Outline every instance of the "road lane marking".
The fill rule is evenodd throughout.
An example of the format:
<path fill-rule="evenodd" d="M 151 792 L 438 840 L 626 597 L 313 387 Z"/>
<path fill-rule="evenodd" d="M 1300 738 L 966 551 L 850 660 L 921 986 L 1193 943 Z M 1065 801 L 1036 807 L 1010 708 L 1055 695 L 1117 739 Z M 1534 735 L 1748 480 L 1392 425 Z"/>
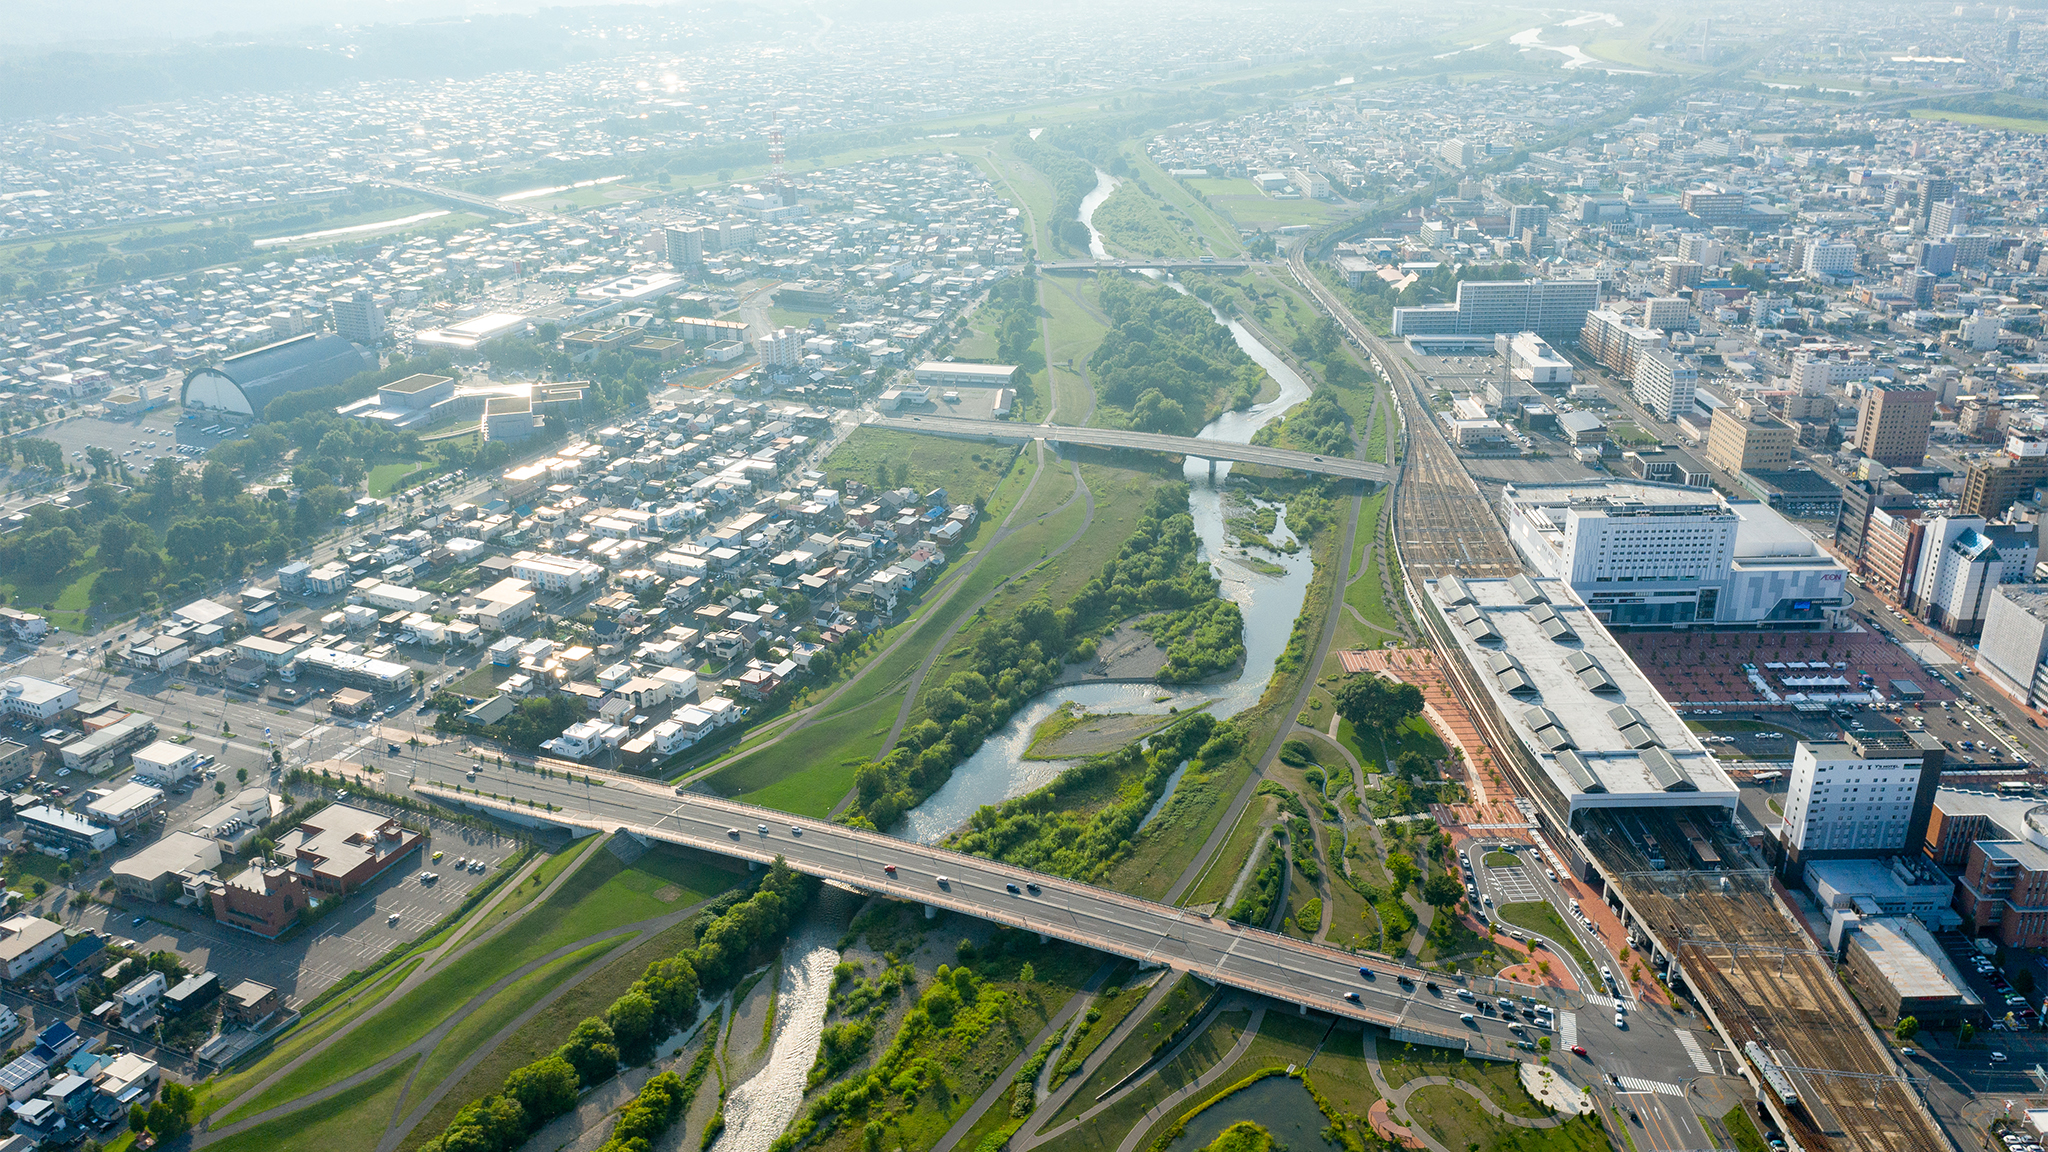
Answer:
<path fill-rule="evenodd" d="M 1716 1070 L 1703 1049 L 1695 1033 L 1689 1029 L 1679 1028 L 1677 1034 L 1680 1044 L 1697 1070 L 1704 1074 L 1713 1074 Z"/>
<path fill-rule="evenodd" d="M 1618 1076 L 1618 1082 L 1626 1092 L 1653 1093 L 1679 1097 L 1684 1095 L 1683 1089 L 1675 1084 L 1628 1076 Z"/>

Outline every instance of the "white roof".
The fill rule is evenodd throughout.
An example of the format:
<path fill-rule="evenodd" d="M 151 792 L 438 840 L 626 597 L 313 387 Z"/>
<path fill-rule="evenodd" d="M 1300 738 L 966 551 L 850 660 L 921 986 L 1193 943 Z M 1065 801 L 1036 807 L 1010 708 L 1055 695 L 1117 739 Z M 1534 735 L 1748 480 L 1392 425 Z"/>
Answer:
<path fill-rule="evenodd" d="M 137 767 L 174 767 L 197 758 L 198 753 L 189 747 L 160 739 L 135 752 L 133 758 Z"/>
<path fill-rule="evenodd" d="M 1735 805 L 1737 787 L 1569 586 L 1554 579 L 1520 576 L 1509 579 L 1464 578 L 1429 583 L 1454 637 L 1516 736 L 1575 810 L 1586 807 Z"/>

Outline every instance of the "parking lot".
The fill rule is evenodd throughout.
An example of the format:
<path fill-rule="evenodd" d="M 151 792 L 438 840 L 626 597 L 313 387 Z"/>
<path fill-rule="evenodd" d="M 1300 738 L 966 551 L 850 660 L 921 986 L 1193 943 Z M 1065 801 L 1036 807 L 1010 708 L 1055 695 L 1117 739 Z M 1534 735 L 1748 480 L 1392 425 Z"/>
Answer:
<path fill-rule="evenodd" d="M 78 926 L 99 928 L 114 937 L 132 939 L 145 950 L 171 949 L 195 969 L 213 969 L 227 985 L 246 977 L 277 988 L 293 1006 L 304 1003 L 349 973 L 369 965 L 400 943 L 411 941 L 459 906 L 471 891 L 488 880 L 517 847 L 510 838 L 434 819 L 422 849 L 394 863 L 382 877 L 344 899 L 340 911 L 275 943 L 217 923 L 199 911 L 157 903 L 132 903 L 121 910 L 94 905 L 74 919 Z M 483 872 L 456 868 L 457 858 L 484 861 Z M 419 877 L 422 870 L 438 873 L 438 881 L 424 884 Z M 430 859 L 437 850 L 444 855 L 439 863 Z"/>
<path fill-rule="evenodd" d="M 1941 932 L 1936 940 L 1971 988 L 1985 1002 L 1990 1020 L 1977 1021 L 1980 1027 L 1991 1021 L 1993 1028 L 2002 1028 L 2005 1015 L 2010 1012 L 2021 1027 L 2032 1029 L 2039 1021 L 2038 1004 L 2027 1004 L 2001 972 L 1960 932 Z"/>
<path fill-rule="evenodd" d="M 36 432 L 36 436 L 58 443 L 67 463 L 86 464 L 86 451 L 95 446 L 107 449 L 135 471 L 146 471 L 156 458 L 167 456 L 196 461 L 212 446 L 240 435 L 239 429 L 223 429 L 210 433 L 205 430 L 216 427 L 209 418 L 181 419 L 181 410 L 175 404 L 129 419 L 88 416 L 73 416 Z"/>

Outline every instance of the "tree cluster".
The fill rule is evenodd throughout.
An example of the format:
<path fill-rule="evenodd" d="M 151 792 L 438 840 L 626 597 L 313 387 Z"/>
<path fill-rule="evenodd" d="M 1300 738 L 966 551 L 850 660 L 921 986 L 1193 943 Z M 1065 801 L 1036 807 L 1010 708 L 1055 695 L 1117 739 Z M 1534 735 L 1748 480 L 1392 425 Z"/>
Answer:
<path fill-rule="evenodd" d="M 1143 611 L 1183 609 L 1216 598 L 1218 584 L 1198 556 L 1199 542 L 1186 509 L 1187 486 L 1167 484 L 1155 489 L 1133 532 L 1113 559 L 1064 607 L 1056 609 L 1043 597 L 1027 602 L 1006 620 L 989 622 L 974 639 L 966 668 L 954 673 L 923 701 L 924 719 L 906 730 L 898 745 L 884 760 L 863 765 L 856 774 L 857 798 L 849 820 L 884 829 L 944 783 L 954 765 L 971 753 L 1025 702 L 1050 685 L 1090 632 Z"/>
<path fill-rule="evenodd" d="M 507 1152 L 518 1147 L 545 1123 L 573 1109 L 580 1091 L 614 1076 L 621 1061 L 643 1061 L 672 1030 L 693 1018 L 702 989 L 724 988 L 746 963 L 750 953 L 772 949 L 815 889 L 815 882 L 793 871 L 778 857 L 751 896 L 733 898 L 713 918 L 694 947 L 655 963 L 601 1015 L 583 1019 L 556 1052 L 508 1073 L 501 1091 L 465 1106 L 438 1137 L 423 1146 L 423 1152 Z M 604 1152 L 638 1152 L 675 1121 L 688 1099 L 683 1082 L 668 1073 L 662 1088 L 642 1092 L 621 1116 Z"/>
<path fill-rule="evenodd" d="M 1101 401 L 1130 411 L 1133 426 L 1141 430 L 1180 435 L 1191 434 L 1225 407 L 1248 407 L 1266 381 L 1265 373 L 1235 343 L 1228 329 L 1217 322 L 1203 302 L 1173 290 L 1170 286 L 1130 277 L 1108 277 L 1101 282 L 1099 302 L 1113 324 L 1088 361 Z"/>
<path fill-rule="evenodd" d="M 956 850 L 1086 882 L 1098 882 L 1130 852 L 1141 825 L 1175 771 L 1185 761 L 1182 788 L 1227 764 L 1240 750 L 1243 734 L 1236 726 L 1199 711 L 1140 742 L 1088 760 L 1064 771 L 1046 786 L 998 805 L 980 807 L 950 846 Z M 1099 797 L 1108 790 L 1115 799 L 1103 805 Z"/>
<path fill-rule="evenodd" d="M 1242 612 L 1233 600 L 1216 598 L 1177 612 L 1150 618 L 1139 625 L 1168 656 L 1156 678 L 1162 684 L 1192 683 L 1233 668 L 1245 658 Z"/>
<path fill-rule="evenodd" d="M 1412 684 L 1395 682 L 1372 673 L 1362 673 L 1346 679 L 1333 690 L 1333 705 L 1338 714 L 1360 730 L 1386 735 L 1423 710 L 1424 700 L 1420 689 Z"/>

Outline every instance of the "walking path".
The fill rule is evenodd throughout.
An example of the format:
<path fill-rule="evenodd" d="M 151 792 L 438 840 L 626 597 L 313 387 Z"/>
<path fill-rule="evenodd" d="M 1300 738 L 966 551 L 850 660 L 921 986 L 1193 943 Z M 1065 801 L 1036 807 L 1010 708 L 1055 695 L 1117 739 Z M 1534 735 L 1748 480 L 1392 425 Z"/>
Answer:
<path fill-rule="evenodd" d="M 639 942 L 647 933 L 662 931 L 699 911 L 710 902 L 706 900 L 690 907 L 646 920 L 601 931 L 561 946 L 517 968 L 472 997 L 417 1041 L 340 1081 L 252 1115 L 195 1136 L 193 1147 L 202 1147 L 294 1113 L 359 1086 L 408 1061 L 429 1056 L 457 1025 L 515 982 L 543 966 L 614 937 L 626 936 L 619 945 L 583 968 L 575 977 L 561 984 L 514 1024 L 520 1023 Z M 510 1033 L 503 1030 L 453 1074 L 458 1079 Z M 340 1032 L 287 1066 L 293 1069 L 330 1045 Z M 252 1096 L 247 1093 L 221 1112 L 230 1113 Z M 430 1103 L 437 1102 L 453 1081 L 439 1085 Z M 403 1130 L 393 1137 L 387 1130 L 386 1141 L 394 1147 Z M 275 1082 L 284 1071 L 265 1079 L 264 1086 Z M 416 1113 L 413 1123 L 425 1113 Z M 371 1012 L 365 1020 L 379 1015 Z"/>
<path fill-rule="evenodd" d="M 464 931 L 451 931 L 450 938 L 382 998 L 383 1003 L 348 1023 L 213 1112 L 217 1115 L 228 1115 L 257 1098 L 277 1082 L 319 1056 L 334 1043 L 380 1015 L 382 1011 L 425 981 L 431 972 L 497 937 L 524 917 L 522 911 L 463 943 Z M 532 875 L 548 857 L 539 855 L 501 888 L 498 893 L 467 921 L 472 926 L 483 919 Z M 565 867 L 526 907 L 526 912 L 545 903 L 577 869 Z M 196 1127 L 195 1147 L 207 1141 L 208 1123 L 204 1120 Z M 594 937 L 582 943 L 586 944 L 596 941 Z"/>
<path fill-rule="evenodd" d="M 949 1152 L 975 1127 L 990 1108 L 999 1102 L 1011 1099 L 1017 1077 L 1025 1063 L 1049 1040 L 1092 1004 L 1096 993 L 1120 961 L 1113 958 L 1104 962 L 1068 1001 L 1022 1049 L 933 1147 L 932 1152 Z M 1058 1060 L 1057 1052 L 1045 1062 L 1049 1070 Z"/>
<path fill-rule="evenodd" d="M 1377 1056 L 1376 1042 L 1369 1036 L 1365 1049 L 1365 1061 L 1376 1089 L 1387 1106 L 1387 1115 L 1400 1124 L 1413 1141 L 1409 1147 L 1423 1147 L 1435 1152 L 1454 1152 L 1419 1127 L 1407 1109 L 1408 1099 L 1417 1091 L 1428 1086 L 1446 1086 L 1462 1091 L 1475 1098 L 1489 1114 L 1516 1127 L 1532 1129 L 1553 1128 L 1565 1122 L 1564 1118 L 1554 1117 L 1531 1118 L 1506 1112 L 1484 1090 L 1469 1082 L 1446 1076 L 1426 1076 L 1407 1081 L 1398 1088 L 1389 1086 Z"/>
<path fill-rule="evenodd" d="M 1117 1152 L 1136 1152 L 1139 1143 L 1159 1119 L 1170 1114 L 1184 1102 L 1213 1084 L 1244 1056 L 1258 1034 L 1266 1009 L 1261 1007 L 1255 1010 L 1247 1027 L 1231 1050 L 1194 1080 L 1149 1109 L 1130 1130 L 1119 1144 Z"/>

